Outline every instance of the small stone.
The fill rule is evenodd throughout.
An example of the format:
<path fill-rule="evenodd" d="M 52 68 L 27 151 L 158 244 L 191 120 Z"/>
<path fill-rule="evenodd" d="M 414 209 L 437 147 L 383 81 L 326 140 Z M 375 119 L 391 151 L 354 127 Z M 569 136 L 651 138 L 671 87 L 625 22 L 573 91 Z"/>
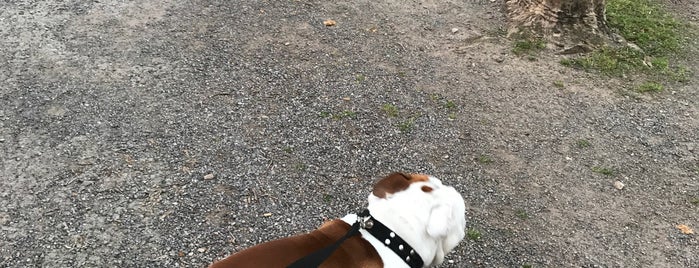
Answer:
<path fill-rule="evenodd" d="M 349 97 L 343 97 L 342 100 L 345 101 L 349 101 L 352 99 Z"/>
<path fill-rule="evenodd" d="M 205 180 L 211 180 L 215 178 L 215 175 L 212 173 L 206 175 L 202 178 Z"/>
<path fill-rule="evenodd" d="M 323 20 L 323 24 L 326 26 L 331 27 L 329 26 L 334 26 L 336 25 L 336 21 L 332 20 L 333 19 L 329 19 L 324 21 Z"/>
<path fill-rule="evenodd" d="M 196 250 L 200 253 L 202 253 L 206 252 L 206 248 L 199 248 Z"/>
<path fill-rule="evenodd" d="M 263 215 L 264 217 L 268 217 L 272 216 L 272 213 L 264 213 Z"/>
<path fill-rule="evenodd" d="M 625 186 L 625 184 L 619 181 L 615 181 L 614 183 L 614 187 L 619 190 L 622 190 Z"/>
<path fill-rule="evenodd" d="M 452 34 L 454 34 L 458 32 L 460 30 L 457 28 L 452 28 L 451 30 Z"/>

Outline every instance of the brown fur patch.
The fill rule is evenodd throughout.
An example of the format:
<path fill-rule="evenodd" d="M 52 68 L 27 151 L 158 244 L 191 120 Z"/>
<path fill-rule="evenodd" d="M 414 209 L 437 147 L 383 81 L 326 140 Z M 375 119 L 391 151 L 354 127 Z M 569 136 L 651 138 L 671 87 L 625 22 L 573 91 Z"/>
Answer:
<path fill-rule="evenodd" d="M 432 188 L 428 186 L 422 186 L 421 189 L 424 192 L 429 192 L 433 191 L 433 188 Z"/>
<path fill-rule="evenodd" d="M 411 183 L 417 182 L 428 181 L 429 179 L 428 175 L 418 174 L 413 174 L 393 173 L 378 181 L 375 185 L 373 191 L 374 195 L 380 198 L 386 198 L 387 195 L 402 191 L 408 188 Z"/>

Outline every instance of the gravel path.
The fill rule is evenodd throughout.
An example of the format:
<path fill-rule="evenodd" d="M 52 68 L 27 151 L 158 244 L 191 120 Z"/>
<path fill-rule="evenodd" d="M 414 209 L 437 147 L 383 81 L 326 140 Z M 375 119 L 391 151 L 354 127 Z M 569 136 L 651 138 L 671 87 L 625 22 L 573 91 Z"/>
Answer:
<path fill-rule="evenodd" d="M 481 239 L 465 239 L 441 267 L 699 267 L 699 237 L 681 233 L 675 226 L 682 224 L 699 231 L 699 82 L 697 76 L 662 93 L 640 95 L 627 88 L 624 79 L 603 77 L 561 67 L 558 56 L 538 55 L 535 62 L 512 55 L 510 42 L 503 38 L 501 1 L 354 1 L 350 4 L 325 1 L 187 1 L 165 0 L 103 1 L 5 0 L 0 7 L 0 267 L 203 267 L 217 258 L 264 241 L 313 229 L 325 220 L 361 210 L 373 181 L 393 171 L 432 173 L 462 192 L 467 203 L 469 229 Z M 696 0 L 684 7 L 675 6 L 690 23 L 698 25 Z M 683 63 L 695 74 L 699 72 L 696 56 Z M 327 18 L 338 22 L 334 27 L 322 25 Z M 621 191 L 614 187 L 616 180 L 625 184 Z"/>

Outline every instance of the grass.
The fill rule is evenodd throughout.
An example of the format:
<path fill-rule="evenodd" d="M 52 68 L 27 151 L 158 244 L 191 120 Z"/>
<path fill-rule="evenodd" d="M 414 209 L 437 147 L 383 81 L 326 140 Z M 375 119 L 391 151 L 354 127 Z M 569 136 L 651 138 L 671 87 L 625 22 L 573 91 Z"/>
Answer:
<path fill-rule="evenodd" d="M 528 213 L 523 209 L 518 209 L 515 211 L 515 215 L 520 219 L 524 220 L 529 218 L 530 217 Z"/>
<path fill-rule="evenodd" d="M 448 109 L 452 109 L 456 108 L 456 106 L 455 102 L 451 101 L 452 100 L 447 100 L 445 104 L 444 103 L 444 107 Z"/>
<path fill-rule="evenodd" d="M 486 155 L 482 155 L 477 158 L 477 161 L 482 164 L 488 164 L 493 162 L 493 159 L 490 157 Z"/>
<path fill-rule="evenodd" d="M 588 70 L 595 70 L 607 75 L 618 76 L 640 73 L 661 78 L 665 81 L 671 80 L 681 82 L 686 82 L 690 76 L 686 68 L 679 66 L 674 66 L 667 57 L 683 52 L 686 41 L 690 39 L 692 34 L 688 31 L 689 26 L 678 21 L 665 11 L 653 0 L 608 0 L 605 8 L 609 26 L 614 29 L 630 43 L 635 44 L 638 48 L 633 48 L 629 46 L 619 47 L 604 47 L 584 57 L 569 59 L 564 59 L 559 62 L 563 65 Z M 648 92 L 655 91 L 661 84 L 656 82 L 655 86 L 641 85 Z"/>
<path fill-rule="evenodd" d="M 670 53 L 679 51 L 682 46 L 682 36 L 681 32 L 685 30 L 683 25 L 669 14 L 660 8 L 660 6 L 653 1 L 647 0 L 609 0 L 606 7 L 608 22 L 611 27 L 618 29 L 621 35 L 629 41 L 637 45 L 650 55 L 666 55 Z"/>
<path fill-rule="evenodd" d="M 554 81 L 553 84 L 556 88 L 562 89 L 565 88 L 565 85 L 563 81 L 557 80 L 558 81 Z"/>
<path fill-rule="evenodd" d="M 642 92 L 640 93 L 653 92 L 659 92 L 663 90 L 664 88 L 665 87 L 661 84 L 656 82 L 650 81 L 648 81 L 638 86 L 637 91 Z"/>
<path fill-rule="evenodd" d="M 357 74 L 355 80 L 356 78 L 356 82 L 359 83 L 361 83 L 365 81 L 366 79 L 365 75 L 361 74 Z"/>
<path fill-rule="evenodd" d="M 591 144 L 588 140 L 584 139 L 581 139 L 576 141 L 576 146 L 579 148 L 587 148 L 591 146 Z"/>
<path fill-rule="evenodd" d="M 357 113 L 349 110 L 345 110 L 340 113 L 334 114 L 332 114 L 332 118 L 335 120 L 340 120 L 346 118 L 355 118 Z"/>
<path fill-rule="evenodd" d="M 531 55 L 545 48 L 547 44 L 541 39 L 522 39 L 516 41 L 512 50 L 513 53 L 518 56 L 525 55 L 529 55 L 528 59 L 533 61 L 537 59 L 531 56 Z"/>
<path fill-rule="evenodd" d="M 613 176 L 615 173 L 613 169 L 604 167 L 600 167 L 594 166 L 596 167 L 592 167 L 591 170 L 596 173 L 602 174 L 608 176 Z"/>
<path fill-rule="evenodd" d="M 324 202 L 329 203 L 334 197 L 332 195 L 328 194 L 323 194 L 323 198 L 322 196 Z"/>
<path fill-rule="evenodd" d="M 482 236 L 481 232 L 474 228 L 469 228 L 467 231 L 467 238 L 471 240 L 476 241 L 480 240 Z"/>
<path fill-rule="evenodd" d="M 522 264 L 522 266 L 520 267 L 525 268 L 530 268 L 534 267 L 530 264 Z"/>
<path fill-rule="evenodd" d="M 304 164 L 302 163 L 298 163 L 293 166 L 294 170 L 299 171 L 305 171 L 307 168 L 308 167 Z"/>
<path fill-rule="evenodd" d="M 697 197 L 693 197 L 692 199 L 691 197 L 689 201 L 692 205 L 699 206 L 699 198 Z"/>
<path fill-rule="evenodd" d="M 397 117 L 399 112 L 398 113 L 398 109 L 395 105 L 389 104 L 385 104 L 382 106 L 382 110 L 390 117 Z"/>
<path fill-rule="evenodd" d="M 456 113 L 452 113 L 454 112 L 448 114 L 448 119 L 451 120 L 455 120 L 457 116 Z"/>
<path fill-rule="evenodd" d="M 398 126 L 399 130 L 404 133 L 411 132 L 414 127 L 414 118 L 411 118 L 399 123 Z"/>

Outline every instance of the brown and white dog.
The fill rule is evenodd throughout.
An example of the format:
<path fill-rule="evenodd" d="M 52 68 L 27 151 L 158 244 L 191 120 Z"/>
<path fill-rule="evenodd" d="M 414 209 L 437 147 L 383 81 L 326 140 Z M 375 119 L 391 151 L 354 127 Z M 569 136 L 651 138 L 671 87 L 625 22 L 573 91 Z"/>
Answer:
<path fill-rule="evenodd" d="M 394 173 L 377 182 L 368 198 L 368 208 L 373 218 L 382 223 L 411 246 L 422 259 L 425 267 L 441 264 L 446 254 L 459 244 L 465 234 L 465 206 L 463 198 L 453 187 L 443 185 L 439 179 L 427 175 Z M 211 265 L 210 268 L 236 267 L 241 268 L 256 267 L 286 267 L 295 261 L 338 240 L 345 235 L 358 218 L 357 214 L 350 214 L 340 219 L 329 221 L 312 232 L 257 245 L 234 254 Z M 360 229 L 361 234 L 350 237 L 327 259 L 318 267 L 409 267 L 405 261 L 365 229 Z"/>

